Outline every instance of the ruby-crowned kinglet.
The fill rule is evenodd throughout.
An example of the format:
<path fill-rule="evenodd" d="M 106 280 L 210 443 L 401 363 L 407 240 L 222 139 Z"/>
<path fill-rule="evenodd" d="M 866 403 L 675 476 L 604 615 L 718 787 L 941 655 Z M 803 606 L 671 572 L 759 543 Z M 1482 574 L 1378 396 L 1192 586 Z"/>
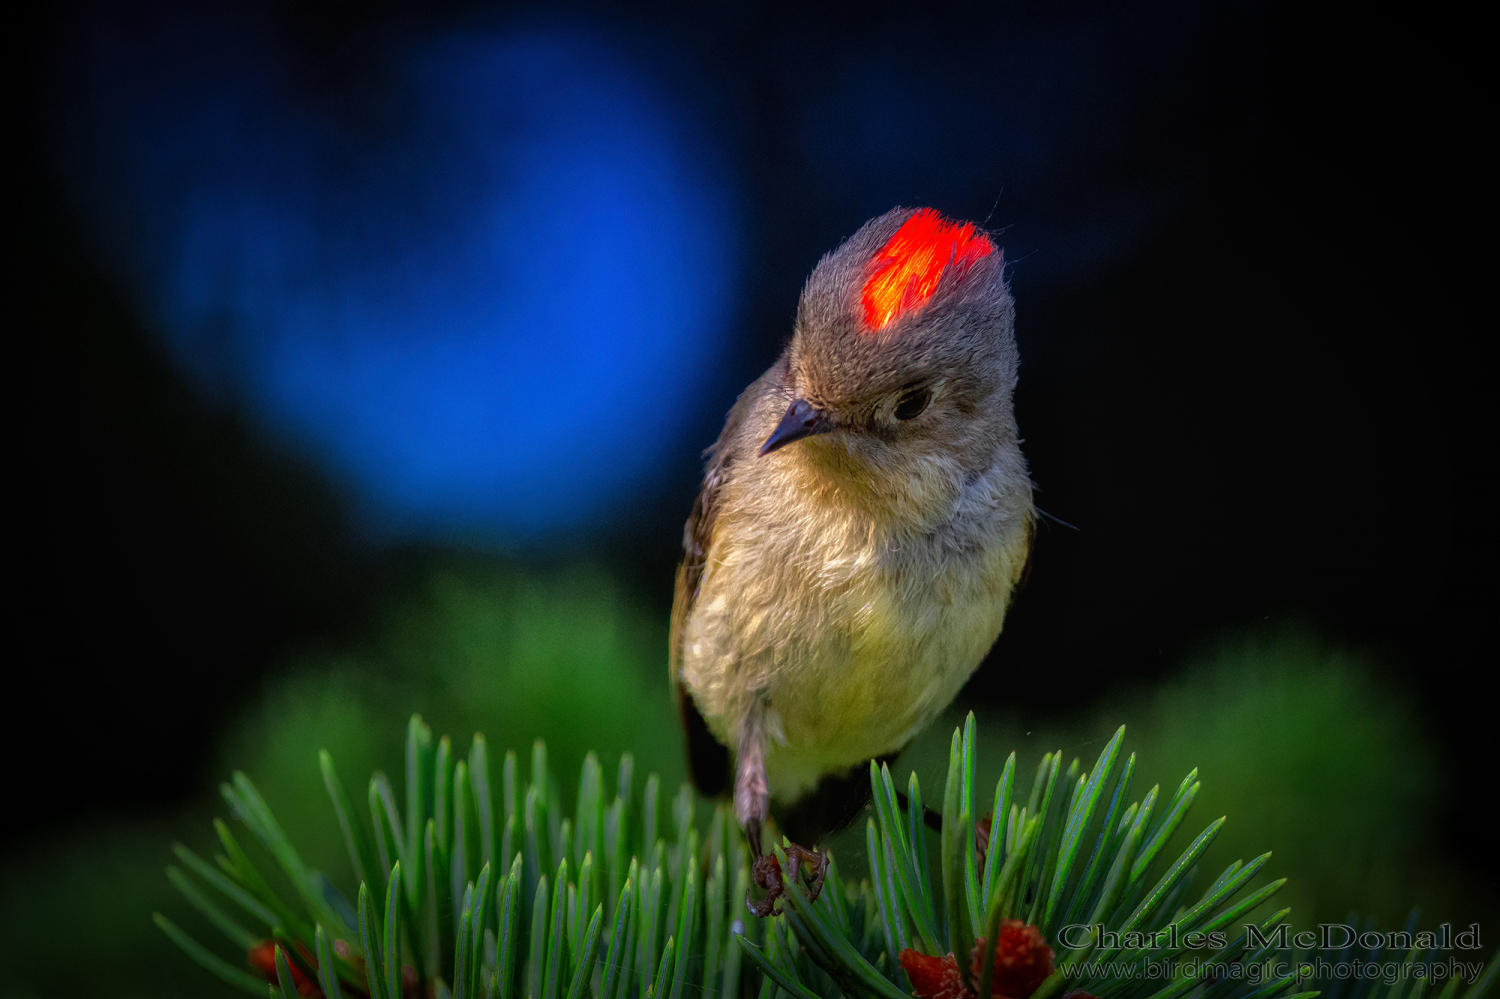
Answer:
<path fill-rule="evenodd" d="M 686 526 L 672 621 L 671 666 L 688 739 L 690 769 L 700 789 L 711 796 L 727 789 L 732 769 L 735 813 L 758 860 L 762 826 L 772 802 L 788 835 L 815 838 L 848 824 L 869 799 L 867 761 L 896 754 L 951 701 L 994 643 L 1027 558 L 1035 513 L 1012 405 L 1019 361 L 1002 255 L 985 233 L 927 210 L 897 209 L 871 221 L 816 265 L 802 292 L 792 339 L 776 363 L 740 395 L 709 454 L 704 481 Z"/>

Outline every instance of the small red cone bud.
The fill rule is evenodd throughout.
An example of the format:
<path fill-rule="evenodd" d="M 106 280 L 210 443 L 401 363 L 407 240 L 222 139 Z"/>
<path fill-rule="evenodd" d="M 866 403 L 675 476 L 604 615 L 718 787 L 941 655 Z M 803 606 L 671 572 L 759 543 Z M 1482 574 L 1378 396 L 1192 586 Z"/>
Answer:
<path fill-rule="evenodd" d="M 1039 929 L 1015 919 L 1002 921 L 996 949 L 992 983 L 992 995 L 1009 999 L 1027 999 L 1053 972 L 1054 954 Z M 976 981 L 981 977 L 983 957 L 987 941 L 979 937 L 971 954 L 971 971 Z"/>
<path fill-rule="evenodd" d="M 273 984 L 277 983 L 276 950 L 285 948 L 271 940 L 265 940 L 250 949 L 246 958 L 251 967 Z M 323 996 L 317 985 L 288 956 L 288 963 L 298 995 L 307 999 Z M 308 949 L 303 944 L 296 944 L 299 955 L 311 966 L 316 966 Z"/>
<path fill-rule="evenodd" d="M 899 960 L 914 988 L 914 995 L 922 999 L 973 999 L 973 994 L 964 983 L 955 957 L 952 953 L 940 958 L 922 954 L 907 947 L 900 952 Z"/>

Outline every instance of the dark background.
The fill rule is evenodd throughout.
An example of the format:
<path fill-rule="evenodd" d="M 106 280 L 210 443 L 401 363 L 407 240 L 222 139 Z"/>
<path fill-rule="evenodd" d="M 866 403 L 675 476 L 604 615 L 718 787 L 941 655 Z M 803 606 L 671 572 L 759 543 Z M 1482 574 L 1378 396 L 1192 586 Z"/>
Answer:
<path fill-rule="evenodd" d="M 991 658 L 964 696 L 976 704 L 1022 703 L 1039 718 L 1092 706 L 1124 679 L 1152 679 L 1207 636 L 1274 617 L 1303 619 L 1367 653 L 1418 708 L 1450 774 L 1441 849 L 1493 873 L 1492 833 L 1473 818 L 1474 792 L 1491 797 L 1495 715 L 1488 512 L 1480 487 L 1491 393 L 1477 343 L 1494 325 L 1483 317 L 1481 209 L 1465 184 L 1475 155 L 1459 106 L 1477 82 L 1453 29 L 1424 12 L 1347 18 L 1297 5 L 1034 4 L 805 10 L 801 5 L 646 5 L 631 15 L 575 4 L 565 16 L 679 55 L 708 86 L 689 93 L 737 172 L 747 236 L 740 323 L 716 411 L 776 356 L 805 275 L 820 254 L 892 203 L 927 204 L 1001 228 L 1017 294 L 1023 370 L 1017 406 L 1042 509 L 1073 526 L 1043 525 L 1030 579 Z M 295 454 L 263 438 L 240 410 L 205 403 L 184 380 L 95 251 L 49 138 L 68 108 L 58 84 L 79 5 L 34 8 L 14 68 L 20 114 L 12 134 L 8 316 L 12 410 L 11 750 L 4 759 L 7 798 L 30 803 L 3 824 L 6 841 L 23 842 L 101 815 L 162 808 L 200 793 L 214 733 L 290 650 L 357 635 L 432 546 L 369 547 L 351 528 L 340 488 Z M 697 482 L 691 450 L 647 488 L 622 497 L 612 519 L 522 555 L 529 564 L 601 558 L 666 615 L 681 526 Z M 530 15 L 459 3 L 408 3 L 275 5 L 275 29 L 316 87 L 347 87 L 359 79 L 358 40 L 371 31 Z M 1005 111 L 994 92 L 1037 80 L 1030 107 L 1053 150 L 1047 165 L 1013 185 L 988 165 Z M 843 114 L 840 95 L 883 59 L 918 83 L 891 87 L 888 118 Z M 1072 105 L 1053 108 L 1048 83 L 1102 74 Z M 841 168 L 842 156 L 890 140 L 878 169 Z M 78 789 L 76 775 L 101 764 L 117 777 Z M 706 445 L 718 430 L 715 415 L 689 435 Z"/>

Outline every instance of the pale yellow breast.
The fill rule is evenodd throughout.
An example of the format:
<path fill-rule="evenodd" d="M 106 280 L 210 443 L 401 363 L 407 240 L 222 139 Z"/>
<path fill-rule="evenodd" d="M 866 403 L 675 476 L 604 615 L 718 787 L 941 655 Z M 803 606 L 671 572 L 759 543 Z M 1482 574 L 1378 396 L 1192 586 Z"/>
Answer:
<path fill-rule="evenodd" d="M 756 699 L 763 701 L 771 743 L 766 761 L 773 798 L 794 798 L 823 775 L 899 749 L 950 702 L 995 641 L 1025 549 L 1024 528 L 992 531 L 992 542 L 959 554 L 945 550 L 933 540 L 901 534 L 842 502 L 781 503 L 776 492 L 752 487 L 729 499 L 719 517 L 699 595 L 683 634 L 682 677 L 716 736 L 734 747 L 739 723 Z"/>

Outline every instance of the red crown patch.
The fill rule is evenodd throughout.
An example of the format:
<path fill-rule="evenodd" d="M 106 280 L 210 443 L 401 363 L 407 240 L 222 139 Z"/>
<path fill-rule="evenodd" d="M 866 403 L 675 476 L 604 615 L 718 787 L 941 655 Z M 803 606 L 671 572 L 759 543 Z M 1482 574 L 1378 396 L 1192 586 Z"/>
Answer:
<path fill-rule="evenodd" d="M 863 287 L 861 296 L 866 327 L 871 331 L 880 330 L 896 319 L 923 306 L 934 294 L 944 271 L 951 266 L 966 267 L 995 251 L 993 244 L 971 224 L 948 221 L 933 209 L 923 208 L 914 213 L 873 257 L 874 270 Z"/>

